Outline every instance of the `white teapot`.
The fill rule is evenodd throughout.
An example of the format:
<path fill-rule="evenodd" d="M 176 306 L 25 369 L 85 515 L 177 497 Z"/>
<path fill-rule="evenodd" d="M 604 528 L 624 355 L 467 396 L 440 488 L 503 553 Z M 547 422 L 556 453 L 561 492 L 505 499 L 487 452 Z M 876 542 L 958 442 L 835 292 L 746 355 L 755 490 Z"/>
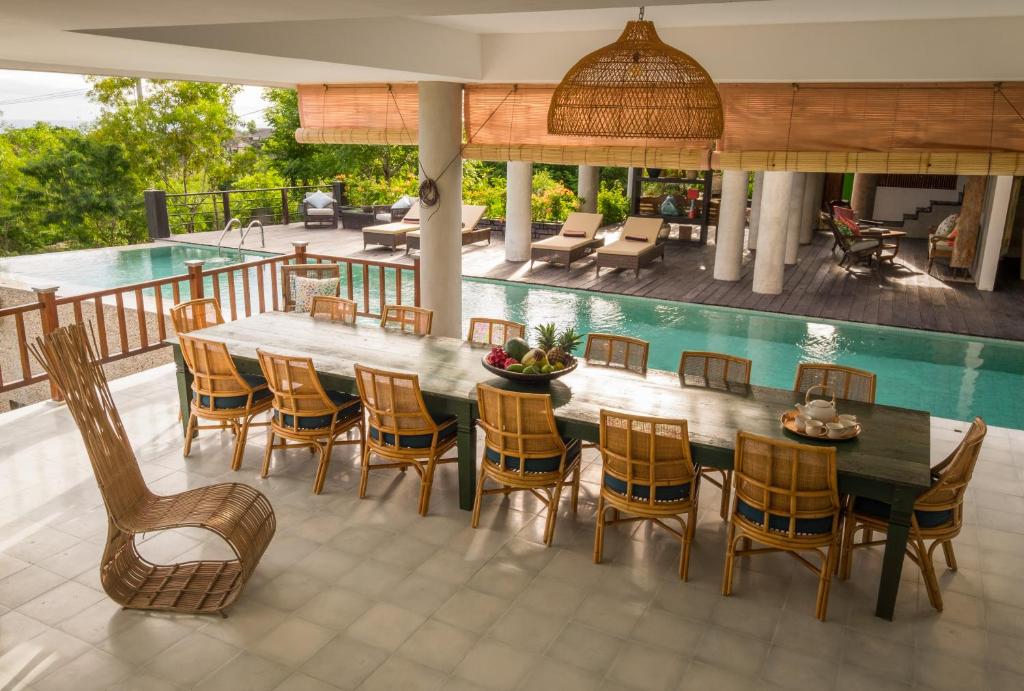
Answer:
<path fill-rule="evenodd" d="M 816 385 L 810 387 L 807 391 L 804 404 L 797 404 L 796 408 L 801 414 L 824 423 L 831 422 L 837 418 L 837 412 L 834 392 L 831 400 L 819 399 L 811 400 L 812 392 L 820 388 L 823 392 L 827 390 L 823 385 Z"/>

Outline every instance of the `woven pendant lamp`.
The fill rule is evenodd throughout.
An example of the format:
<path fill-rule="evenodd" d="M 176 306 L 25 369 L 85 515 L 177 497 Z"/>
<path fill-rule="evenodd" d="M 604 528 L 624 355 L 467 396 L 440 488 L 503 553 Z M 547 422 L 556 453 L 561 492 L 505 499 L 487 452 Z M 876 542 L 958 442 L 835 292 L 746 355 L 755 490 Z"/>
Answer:
<path fill-rule="evenodd" d="M 707 71 L 690 56 L 664 43 L 657 35 L 653 22 L 643 20 L 644 11 L 641 6 L 639 21 L 629 21 L 619 38 L 613 43 L 587 55 L 572 67 L 555 90 L 548 113 L 548 131 L 552 134 L 596 137 L 710 140 L 720 138 L 723 130 L 724 116 L 719 92 Z"/>

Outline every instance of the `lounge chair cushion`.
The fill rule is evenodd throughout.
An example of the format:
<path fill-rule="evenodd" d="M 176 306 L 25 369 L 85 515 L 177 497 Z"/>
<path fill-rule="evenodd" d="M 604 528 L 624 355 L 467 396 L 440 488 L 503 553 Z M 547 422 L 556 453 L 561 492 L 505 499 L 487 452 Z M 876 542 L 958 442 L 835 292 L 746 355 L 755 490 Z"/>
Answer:
<path fill-rule="evenodd" d="M 256 375 L 241 375 L 249 386 L 257 389 L 253 394 L 253 402 L 256 403 L 268 399 L 272 394 L 266 387 L 266 381 L 262 376 Z M 227 410 L 245 407 L 248 397 L 247 395 L 234 395 L 230 396 L 214 396 L 214 410 Z M 199 403 L 201 407 L 208 408 L 210 396 L 205 395 L 199 395 Z"/>
<path fill-rule="evenodd" d="M 334 390 L 326 390 L 325 392 L 334 404 L 340 406 L 354 402 L 354 404 L 343 409 L 339 415 L 338 420 L 347 420 L 362 415 L 362 407 L 358 396 Z M 298 425 L 299 429 L 321 429 L 330 427 L 333 415 L 323 415 L 321 416 L 299 416 Z M 281 414 L 275 410 L 274 415 L 275 420 L 281 417 L 281 424 L 286 427 L 291 427 L 293 423 L 293 416 L 289 414 Z"/>
<path fill-rule="evenodd" d="M 438 444 L 445 442 L 455 436 L 457 431 L 456 419 L 454 415 L 432 415 L 433 421 L 440 427 L 438 435 Z M 400 434 L 397 446 L 401 448 L 430 448 L 433 438 L 433 434 L 424 434 L 408 435 Z M 383 435 L 383 444 L 389 446 L 396 446 L 395 435 L 388 433 L 381 435 L 381 431 L 371 425 L 369 429 L 369 437 L 376 441 Z"/>
<path fill-rule="evenodd" d="M 686 501 L 690 496 L 691 482 L 677 485 L 659 486 L 655 488 L 655 501 Z M 603 482 L 605 487 L 617 494 L 625 496 L 627 491 L 627 483 L 619 478 L 605 473 Z M 634 482 L 632 486 L 632 500 L 648 501 L 650 497 L 650 486 Z"/>
<path fill-rule="evenodd" d="M 559 232 L 563 235 L 567 235 L 568 231 L 577 232 L 583 232 L 587 238 L 593 239 L 603 220 L 603 215 L 599 213 L 573 212 L 568 215 Z"/>
<path fill-rule="evenodd" d="M 335 201 L 333 197 L 321 191 L 317 191 L 306 196 L 304 200 L 307 206 L 313 209 L 323 209 L 331 205 Z"/>
<path fill-rule="evenodd" d="M 336 212 L 331 208 L 323 208 L 311 207 L 306 210 L 306 216 L 317 216 L 328 217 L 332 216 Z"/>
<path fill-rule="evenodd" d="M 877 241 L 869 240 L 860 240 L 852 243 L 850 246 L 850 252 L 857 252 L 878 247 L 879 243 Z"/>
<path fill-rule="evenodd" d="M 619 240 L 603 247 L 598 250 L 598 254 L 609 254 L 631 256 L 635 256 L 639 255 L 644 251 L 655 246 L 655 242 L 640 242 L 629 240 Z"/>
<path fill-rule="evenodd" d="M 294 279 L 294 312 L 309 312 L 313 296 L 338 296 L 340 285 L 340 278 L 315 279 L 297 276 Z"/>
<path fill-rule="evenodd" d="M 561 455 L 538 458 L 527 458 L 526 463 L 526 472 L 558 472 L 561 459 Z M 567 466 L 575 461 L 581 455 L 581 444 L 579 440 L 568 438 L 562 438 L 566 445 L 566 462 Z M 501 459 L 500 453 L 487 446 L 484 457 L 491 463 L 500 467 Z M 512 471 L 518 471 L 520 467 L 520 458 L 513 456 L 505 456 L 505 469 Z"/>
<path fill-rule="evenodd" d="M 570 251 L 587 245 L 593 241 L 587 238 L 575 238 L 559 235 L 535 242 L 530 244 L 532 248 L 545 249 L 555 251 Z"/>
<path fill-rule="evenodd" d="M 891 509 L 890 504 L 878 500 L 861 497 L 857 497 L 854 502 L 854 512 L 878 518 L 888 520 Z M 949 523 L 953 518 L 953 512 L 950 508 L 945 510 L 931 511 L 915 510 L 914 514 L 919 526 L 923 528 L 935 528 Z"/>
<path fill-rule="evenodd" d="M 833 526 L 833 517 L 827 517 L 808 519 L 796 519 L 796 533 L 806 535 L 820 535 L 832 532 Z M 751 506 L 737 497 L 736 504 L 736 512 L 751 522 L 759 526 L 763 525 L 764 515 L 762 511 Z M 787 532 L 789 528 L 789 518 L 781 515 L 769 514 L 769 531 Z"/>
<path fill-rule="evenodd" d="M 369 231 L 374 233 L 387 234 L 403 234 L 412 231 L 418 230 L 420 226 L 417 224 L 413 224 L 402 222 L 394 222 L 385 224 L 370 226 L 362 229 L 364 232 Z"/>

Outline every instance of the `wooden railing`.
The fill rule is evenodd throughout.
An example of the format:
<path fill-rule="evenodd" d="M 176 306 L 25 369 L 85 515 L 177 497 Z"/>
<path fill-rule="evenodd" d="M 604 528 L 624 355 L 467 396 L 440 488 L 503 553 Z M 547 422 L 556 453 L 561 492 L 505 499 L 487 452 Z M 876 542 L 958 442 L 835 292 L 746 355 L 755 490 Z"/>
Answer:
<path fill-rule="evenodd" d="M 32 366 L 28 346 L 34 334 L 47 334 L 67 322 L 93 323 L 101 361 L 107 363 L 162 348 L 169 329 L 167 307 L 180 302 L 202 297 L 218 298 L 225 320 L 232 320 L 282 308 L 283 302 L 279 283 L 280 267 L 287 264 L 318 263 L 338 263 L 342 274 L 342 294 L 357 302 L 359 316 L 380 317 L 385 304 L 420 304 L 419 263 L 403 264 L 306 253 L 306 242 L 294 242 L 294 253 L 205 270 L 203 260 L 187 261 L 185 274 L 71 296 L 57 297 L 57 287 L 36 288 L 37 301 L 0 309 L 0 329 L 8 320 L 13 320 L 20 378 L 13 378 L 0 369 L 0 393 L 44 381 L 48 378 L 40 368 Z M 51 384 L 51 395 L 56 399 L 59 394 Z"/>

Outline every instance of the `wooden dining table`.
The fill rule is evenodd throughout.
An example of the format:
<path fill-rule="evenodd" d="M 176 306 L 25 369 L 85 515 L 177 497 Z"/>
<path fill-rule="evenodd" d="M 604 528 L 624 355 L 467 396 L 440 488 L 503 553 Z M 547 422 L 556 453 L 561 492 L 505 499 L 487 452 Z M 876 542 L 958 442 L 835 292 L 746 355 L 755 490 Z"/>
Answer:
<path fill-rule="evenodd" d="M 270 312 L 195 331 L 191 335 L 225 343 L 241 374 L 260 374 L 256 349 L 311 357 L 326 388 L 356 393 L 354 364 L 416 373 L 430 411 L 458 417 L 458 474 L 460 507 L 472 509 L 476 479 L 476 384 L 485 383 L 511 390 L 548 392 L 552 395 L 555 417 L 562 434 L 597 443 L 600 411 L 603 407 L 644 415 L 687 419 L 693 456 L 703 466 L 731 469 L 737 432 L 741 430 L 780 439 L 820 443 L 795 436 L 781 427 L 781 414 L 803 399 L 794 391 L 735 384 L 724 390 L 684 382 L 676 373 L 651 369 L 644 374 L 579 363 L 578 368 L 561 379 L 542 385 L 516 383 L 491 375 L 480 363 L 490 348 L 450 338 L 404 334 L 371 324 L 350 325 L 312 319 L 306 314 Z M 891 620 L 896 602 L 914 501 L 930 484 L 930 413 L 869 403 L 840 401 L 839 412 L 855 414 L 864 429 L 857 439 L 826 442 L 837 449 L 838 482 L 840 493 L 873 498 L 892 505 L 875 615 Z M 184 432 L 192 393 L 191 380 L 175 336 L 166 340 L 173 346 Z"/>

